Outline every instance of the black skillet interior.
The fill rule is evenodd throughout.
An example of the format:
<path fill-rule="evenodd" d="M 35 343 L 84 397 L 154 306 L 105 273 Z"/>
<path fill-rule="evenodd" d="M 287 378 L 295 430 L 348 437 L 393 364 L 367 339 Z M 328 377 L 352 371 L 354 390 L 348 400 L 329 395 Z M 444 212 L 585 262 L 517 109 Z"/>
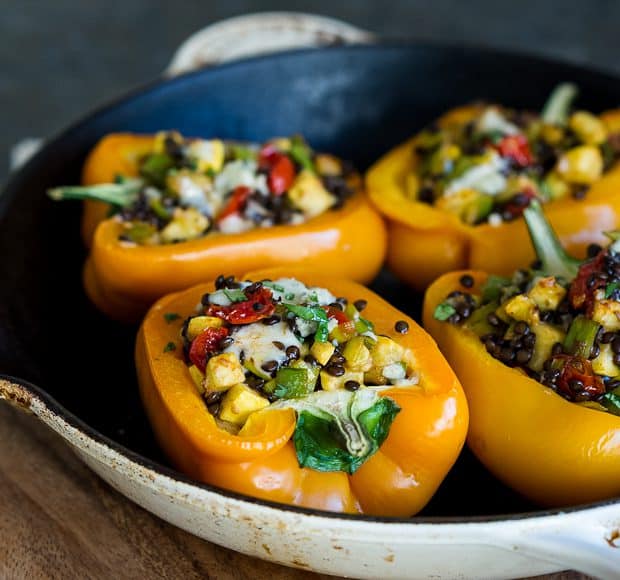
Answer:
<path fill-rule="evenodd" d="M 24 169 L 12 178 L 0 200 L 0 259 L 3 263 L 0 290 L 0 373 L 12 374 L 36 383 L 71 412 L 104 435 L 147 458 L 166 464 L 153 438 L 139 400 L 133 368 L 133 342 L 136 329 L 108 321 L 89 304 L 81 288 L 81 268 L 85 253 L 79 237 L 79 205 L 51 203 L 43 192 L 53 185 L 78 183 L 81 164 L 88 150 L 105 133 L 121 131 L 150 132 L 175 128 L 186 134 L 244 140 L 261 140 L 276 135 L 302 133 L 316 149 L 330 151 L 354 161 L 361 169 L 450 107 L 478 99 L 495 100 L 512 106 L 539 109 L 552 87 L 560 81 L 575 81 L 581 88 L 580 106 L 596 111 L 620 105 L 620 82 L 612 77 L 563 64 L 508 54 L 475 49 L 402 45 L 381 45 L 369 47 L 343 47 L 283 54 L 246 61 L 152 85 L 87 118 L 48 144 Z M 535 509 L 492 478 L 468 452 L 464 453 L 423 515 L 459 516 L 518 513 Z M 418 320 L 421 298 L 385 271 L 371 287 Z"/>

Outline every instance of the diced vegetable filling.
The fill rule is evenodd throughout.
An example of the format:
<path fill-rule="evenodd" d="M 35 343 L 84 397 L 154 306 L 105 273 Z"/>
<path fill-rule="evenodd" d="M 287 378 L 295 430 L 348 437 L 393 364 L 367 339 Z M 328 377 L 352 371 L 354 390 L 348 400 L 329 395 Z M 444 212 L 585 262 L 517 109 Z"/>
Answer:
<path fill-rule="evenodd" d="M 379 395 L 380 391 L 394 386 L 411 387 L 418 383 L 412 353 L 390 337 L 375 334 L 373 323 L 362 316 L 365 300 L 351 302 L 347 298 L 335 296 L 326 288 L 308 287 L 297 280 L 288 278 L 250 282 L 220 276 L 216 282 L 216 290 L 203 296 L 201 305 L 196 314 L 185 320 L 182 332 L 188 371 L 205 400 L 207 408 L 224 429 L 241 433 L 252 424 L 257 413 L 286 408 L 296 410 L 297 421 L 294 441 L 300 465 L 323 471 L 344 471 L 352 473 L 377 450 L 386 437 L 399 408 L 393 400 Z M 395 321 L 398 332 L 406 333 L 409 327 L 405 321 Z"/>
<path fill-rule="evenodd" d="M 474 290 L 474 279 L 466 274 L 460 278 L 461 289 L 453 291 L 436 307 L 434 315 L 436 319 L 465 327 L 479 336 L 489 354 L 508 366 L 520 369 L 567 400 L 620 416 L 620 244 L 615 242 L 605 249 L 595 245 L 590 246 L 587 260 L 581 263 L 565 255 L 540 213 L 540 206 L 536 205 L 527 209 L 524 215 L 540 259 L 531 269 L 517 271 L 511 279 L 490 275 L 480 289 Z"/>
<path fill-rule="evenodd" d="M 285 224 L 300 224 L 331 209 L 339 208 L 357 187 L 359 178 L 349 165 L 333 156 L 314 152 L 300 136 L 271 140 L 260 147 L 228 143 L 218 140 L 186 139 L 174 131 L 156 135 L 153 151 L 140 160 L 138 179 L 126 179 L 120 176 L 115 184 L 59 188 L 49 191 L 54 199 L 94 199 L 111 203 L 123 225 L 122 241 L 145 245 L 166 244 L 191 240 L 213 233 L 240 233 L 254 228 Z"/>
<path fill-rule="evenodd" d="M 473 225 L 487 222 L 496 225 L 519 218 L 533 199 L 544 203 L 568 197 L 583 199 L 589 186 L 597 180 L 617 161 L 620 154 L 620 134 L 610 133 L 603 120 L 589 112 L 580 110 L 570 113 L 570 106 L 577 90 L 571 85 L 560 85 L 552 94 L 541 114 L 513 110 L 495 105 L 481 106 L 473 117 L 426 128 L 415 140 L 416 168 L 406 179 L 408 196 L 456 215 L 465 223 Z"/>

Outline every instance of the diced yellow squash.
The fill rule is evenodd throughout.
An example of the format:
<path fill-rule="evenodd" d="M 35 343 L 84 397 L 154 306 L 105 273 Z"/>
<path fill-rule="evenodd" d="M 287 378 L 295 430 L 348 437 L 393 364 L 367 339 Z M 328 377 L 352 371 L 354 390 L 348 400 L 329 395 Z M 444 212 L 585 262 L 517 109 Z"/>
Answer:
<path fill-rule="evenodd" d="M 532 327 L 532 331 L 536 334 L 536 341 L 534 347 L 534 351 L 528 365 L 532 369 L 536 371 L 542 370 L 544 362 L 550 357 L 552 349 L 555 344 L 564 340 L 564 333 L 560 330 L 548 324 L 540 323 Z"/>
<path fill-rule="evenodd" d="M 205 375 L 195 365 L 191 365 L 188 370 L 190 375 L 198 390 L 202 395 L 205 391 L 204 384 Z"/>
<path fill-rule="evenodd" d="M 320 178 L 312 172 L 304 168 L 297 176 L 293 184 L 289 190 L 288 196 L 293 206 L 301 211 L 309 218 L 313 217 L 322 213 L 328 209 L 334 204 L 336 200 L 335 196 L 325 189 Z"/>
<path fill-rule="evenodd" d="M 191 142 L 187 148 L 189 156 L 196 160 L 196 169 L 200 172 L 205 172 L 210 170 L 216 172 L 220 171 L 223 166 L 225 154 L 225 147 L 223 142 L 217 139 L 211 140 L 196 139 Z"/>
<path fill-rule="evenodd" d="M 372 347 L 370 351 L 372 358 L 372 366 L 377 367 L 382 367 L 402 360 L 404 352 L 404 348 L 389 337 L 381 336 L 377 336 L 377 341 Z"/>
<path fill-rule="evenodd" d="M 254 412 L 263 409 L 269 405 L 269 401 L 257 392 L 246 385 L 242 384 L 237 384 L 230 388 L 222 400 L 219 413 L 219 418 L 239 426 L 243 425 L 249 416 Z"/>
<path fill-rule="evenodd" d="M 342 164 L 339 158 L 332 155 L 322 153 L 315 156 L 315 165 L 319 174 L 323 176 L 338 176 L 342 174 Z"/>
<path fill-rule="evenodd" d="M 350 380 L 363 384 L 364 379 L 364 375 L 362 372 L 348 371 L 341 376 L 337 377 L 330 375 L 327 371 L 323 370 L 320 373 L 322 389 L 326 391 L 332 391 L 344 388 L 345 383 Z"/>
<path fill-rule="evenodd" d="M 600 344 L 600 353 L 596 358 L 592 360 L 592 366 L 593 370 L 596 374 L 614 377 L 620 375 L 620 369 L 613 361 L 614 354 L 610 344 Z"/>
<path fill-rule="evenodd" d="M 191 318 L 188 324 L 186 333 L 188 340 L 192 341 L 207 328 L 220 328 L 223 324 L 223 320 L 217 317 L 207 316 L 198 316 Z"/>
<path fill-rule="evenodd" d="M 361 336 L 356 336 L 347 342 L 342 354 L 346 358 L 345 367 L 352 371 L 360 371 L 364 372 L 369 370 L 373 366 L 373 361 L 370 352 L 365 343 L 365 337 Z"/>
<path fill-rule="evenodd" d="M 537 279 L 527 295 L 536 305 L 541 310 L 555 310 L 563 299 L 566 294 L 566 289 L 558 283 L 554 276 L 547 277 L 542 277 Z"/>
<path fill-rule="evenodd" d="M 576 184 L 589 185 L 601 177 L 603 170 L 603 159 L 600 150 L 597 146 L 589 145 L 583 145 L 568 150 L 559 160 L 556 169 L 560 176 L 567 180 L 568 182 Z"/>
<path fill-rule="evenodd" d="M 620 303 L 613 300 L 602 299 L 594 301 L 594 309 L 592 315 L 592 319 L 602 325 L 606 331 L 610 331 L 614 332 L 620 330 Z"/>
<path fill-rule="evenodd" d="M 198 238 L 205 232 L 209 225 L 209 219 L 195 208 L 188 208 L 186 209 L 178 208 L 174 210 L 173 218 L 163 229 L 160 234 L 162 241 L 170 243 L 177 241 L 183 241 Z"/>
<path fill-rule="evenodd" d="M 537 324 L 539 319 L 538 310 L 533 300 L 527 296 L 522 294 L 518 294 L 510 299 L 497 309 L 499 311 L 503 311 L 509 317 L 518 321 L 524 321 L 531 325 Z M 500 312 L 495 312 L 503 319 Z"/>
<path fill-rule="evenodd" d="M 236 384 L 244 382 L 245 374 L 242 366 L 237 356 L 233 353 L 222 353 L 211 358 L 207 361 L 205 387 L 208 392 L 219 391 L 224 391 Z"/>
<path fill-rule="evenodd" d="M 577 111 L 571 115 L 569 122 L 569 126 L 578 137 L 582 141 L 586 144 L 591 145 L 599 145 L 607 139 L 607 130 L 603 122 L 598 117 L 587 111 Z"/>
<path fill-rule="evenodd" d="M 540 130 L 540 135 L 545 142 L 551 145 L 556 145 L 560 143 L 564 137 L 564 130 L 560 127 L 550 124 L 543 124 Z"/>
<path fill-rule="evenodd" d="M 332 343 L 327 341 L 323 342 L 315 341 L 310 349 L 310 353 L 321 365 L 325 366 L 335 351 L 335 347 Z"/>

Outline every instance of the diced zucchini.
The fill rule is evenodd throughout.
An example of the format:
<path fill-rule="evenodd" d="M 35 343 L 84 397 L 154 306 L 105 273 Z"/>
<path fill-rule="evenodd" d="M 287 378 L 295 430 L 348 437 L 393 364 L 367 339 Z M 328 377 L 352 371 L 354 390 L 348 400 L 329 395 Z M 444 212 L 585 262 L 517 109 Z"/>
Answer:
<path fill-rule="evenodd" d="M 377 367 L 383 367 L 402 360 L 404 351 L 403 347 L 390 338 L 383 336 L 378 336 L 376 342 L 371 349 L 372 362 L 372 366 Z"/>
<path fill-rule="evenodd" d="M 493 197 L 470 188 L 464 188 L 447 195 L 443 196 L 437 200 L 435 204 L 438 209 L 457 215 L 460 219 L 466 223 L 471 224 L 477 223 L 491 213 L 493 206 Z"/>
<path fill-rule="evenodd" d="M 223 324 L 223 320 L 217 317 L 207 316 L 198 316 L 191 318 L 188 324 L 186 334 L 189 341 L 192 341 L 207 328 L 220 328 Z"/>
<path fill-rule="evenodd" d="M 614 300 L 601 299 L 594 302 L 594 307 L 592 315 L 592 319 L 602 325 L 606 331 L 614 332 L 620 330 L 620 303 Z"/>
<path fill-rule="evenodd" d="M 206 231 L 209 226 L 209 219 L 195 208 L 188 208 L 186 209 L 178 208 L 174 210 L 173 219 L 163 229 L 160 234 L 162 241 L 169 243 L 177 241 L 184 241 L 194 239 L 199 237 Z"/>
<path fill-rule="evenodd" d="M 302 359 L 299 359 L 293 362 L 289 365 L 294 368 L 302 368 L 307 371 L 308 379 L 308 386 L 309 392 L 314 391 L 319 375 L 320 367 L 316 365 L 308 363 Z"/>
<path fill-rule="evenodd" d="M 382 370 L 382 375 L 389 381 L 395 381 L 404 379 L 406 376 L 406 365 L 402 362 L 397 362 L 386 366 Z"/>
<path fill-rule="evenodd" d="M 505 313 L 508 317 L 518 321 L 522 321 L 526 322 L 530 325 L 536 325 L 539 319 L 538 310 L 534 302 L 527 295 L 519 294 L 506 301 L 497 311 L 497 315 L 505 321 L 505 316 L 502 316 L 501 312 Z"/>
<path fill-rule="evenodd" d="M 322 365 L 325 366 L 333 354 L 335 350 L 335 346 L 330 342 L 321 342 L 315 341 L 312 346 L 310 350 L 311 355 Z"/>
<path fill-rule="evenodd" d="M 372 367 L 373 361 L 370 352 L 365 343 L 364 337 L 360 336 L 355 336 L 347 342 L 342 354 L 346 358 L 345 367 L 352 371 L 360 371 L 364 372 L 368 370 Z"/>
<path fill-rule="evenodd" d="M 188 370 L 190 375 L 198 390 L 202 395 L 205 391 L 204 384 L 205 375 L 195 365 L 191 365 Z"/>
<path fill-rule="evenodd" d="M 601 152 L 597 146 L 591 145 L 582 145 L 567 151 L 559 160 L 556 169 L 560 176 L 571 183 L 577 184 L 588 185 L 599 179 L 603 171 L 603 160 Z"/>
<path fill-rule="evenodd" d="M 492 302 L 476 309 L 465 323 L 467 327 L 479 336 L 491 333 L 495 329 L 488 323 L 488 316 L 493 313 L 494 313 L 497 308 L 497 302 Z"/>
<path fill-rule="evenodd" d="M 236 384 L 244 382 L 245 374 L 242 366 L 237 356 L 233 353 L 222 353 L 211 358 L 207 361 L 205 387 L 208 392 L 219 391 L 224 391 Z"/>
<path fill-rule="evenodd" d="M 388 383 L 387 378 L 383 374 L 383 367 L 377 366 L 372 366 L 368 371 L 364 373 L 364 384 L 369 385 L 384 385 Z"/>
<path fill-rule="evenodd" d="M 269 401 L 254 390 L 241 383 L 233 386 L 228 390 L 221 403 L 219 414 L 220 419 L 240 426 L 244 424 L 250 414 L 269 406 Z"/>
<path fill-rule="evenodd" d="M 551 276 L 536 279 L 532 288 L 528 291 L 527 295 L 536 305 L 541 310 L 555 310 L 566 295 L 566 289 L 557 282 L 556 278 Z"/>
<path fill-rule="evenodd" d="M 536 336 L 533 354 L 528 364 L 530 368 L 536 371 L 540 371 L 545 361 L 550 357 L 553 346 L 557 343 L 563 343 L 564 335 L 562 331 L 548 324 L 540 323 L 531 327 Z"/>
<path fill-rule="evenodd" d="M 620 368 L 613 362 L 614 354 L 610 344 L 600 344 L 600 351 L 598 356 L 592 360 L 592 368 L 595 373 L 599 375 L 604 375 L 612 377 L 617 377 L 620 373 Z"/>
<path fill-rule="evenodd" d="M 547 195 L 549 201 L 561 199 L 570 194 L 571 189 L 568 183 L 554 171 L 552 171 L 543 179 L 542 186 L 543 190 Z"/>
<path fill-rule="evenodd" d="M 336 199 L 330 192 L 326 190 L 320 178 L 311 171 L 307 169 L 303 169 L 297 176 L 293 184 L 288 192 L 289 199 L 294 207 L 300 210 L 309 218 L 319 215 L 334 205 Z"/>
<path fill-rule="evenodd" d="M 306 368 L 284 367 L 279 369 L 274 380 L 268 382 L 263 388 L 268 393 L 272 393 L 281 398 L 285 399 L 302 397 L 308 394 L 314 390 L 314 386 L 310 381 L 308 370 Z"/>

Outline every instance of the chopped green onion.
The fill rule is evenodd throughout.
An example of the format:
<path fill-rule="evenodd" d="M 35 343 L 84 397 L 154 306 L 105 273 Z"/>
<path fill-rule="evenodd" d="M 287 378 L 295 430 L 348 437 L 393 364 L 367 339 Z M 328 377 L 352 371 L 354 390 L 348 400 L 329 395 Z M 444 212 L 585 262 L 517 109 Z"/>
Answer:
<path fill-rule="evenodd" d="M 303 138 L 297 135 L 291 138 L 291 146 L 289 153 L 293 160 L 303 168 L 315 173 L 314 163 L 312 160 L 312 152 L 310 148 L 303 139 Z"/>

